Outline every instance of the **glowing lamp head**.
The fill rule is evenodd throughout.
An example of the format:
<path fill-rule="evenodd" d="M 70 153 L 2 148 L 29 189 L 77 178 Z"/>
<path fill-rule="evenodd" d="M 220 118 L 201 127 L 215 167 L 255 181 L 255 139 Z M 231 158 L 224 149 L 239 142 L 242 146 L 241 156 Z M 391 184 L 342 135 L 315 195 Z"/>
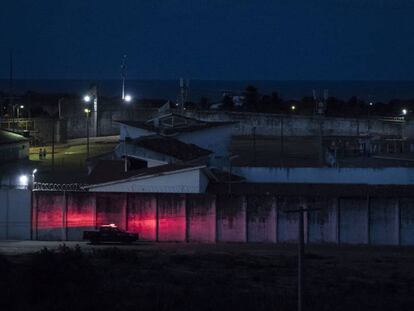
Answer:
<path fill-rule="evenodd" d="M 26 175 L 21 175 L 19 178 L 19 185 L 22 186 L 28 186 L 29 182 L 29 177 Z"/>
<path fill-rule="evenodd" d="M 24 107 L 24 105 L 20 105 L 20 109 L 23 109 Z"/>
<path fill-rule="evenodd" d="M 83 98 L 84 102 L 88 103 L 89 102 L 91 101 L 91 97 L 89 95 L 85 95 Z"/>
<path fill-rule="evenodd" d="M 129 103 L 130 102 L 132 101 L 132 96 L 130 95 L 125 95 L 124 100 L 124 101 Z"/>
<path fill-rule="evenodd" d="M 370 101 L 369 106 L 373 106 L 373 102 L 371 102 Z"/>
<path fill-rule="evenodd" d="M 296 108 L 296 106 L 292 105 L 291 108 L 291 109 L 293 112 Z"/>
<path fill-rule="evenodd" d="M 88 114 L 92 111 L 90 109 L 86 108 L 85 107 L 84 111 L 87 115 Z"/>
<path fill-rule="evenodd" d="M 402 109 L 402 113 L 403 115 L 407 115 L 407 109 Z"/>

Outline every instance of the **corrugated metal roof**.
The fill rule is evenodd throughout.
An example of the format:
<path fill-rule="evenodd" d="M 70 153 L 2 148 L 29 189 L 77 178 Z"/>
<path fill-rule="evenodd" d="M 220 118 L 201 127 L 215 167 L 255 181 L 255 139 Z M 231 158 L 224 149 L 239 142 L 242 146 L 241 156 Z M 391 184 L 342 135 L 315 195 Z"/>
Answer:
<path fill-rule="evenodd" d="M 210 122 L 202 121 L 194 119 L 195 122 L 187 125 L 181 125 L 178 127 L 167 127 L 163 126 L 157 127 L 151 122 L 133 121 L 124 121 L 122 120 L 114 121 L 129 126 L 139 128 L 163 135 L 171 135 L 180 133 L 185 132 L 192 132 L 212 128 L 231 125 L 238 123 L 236 122 L 230 121 L 214 122 Z"/>
<path fill-rule="evenodd" d="M 28 141 L 28 139 L 27 138 L 23 136 L 10 131 L 2 130 L 0 130 L 0 145 L 17 143 L 22 142 Z"/>
<path fill-rule="evenodd" d="M 157 135 L 153 136 L 144 136 L 133 140 L 128 143 L 130 143 L 144 148 L 150 150 L 173 157 L 179 160 L 184 161 L 188 161 L 200 158 L 208 155 L 212 153 L 212 151 L 205 149 L 193 144 L 188 144 L 176 139 L 172 138 Z"/>
<path fill-rule="evenodd" d="M 89 176 L 87 182 L 90 184 L 98 184 L 115 181 L 119 181 L 124 180 L 130 178 L 135 178 L 148 176 L 166 173 L 183 170 L 187 169 L 201 167 L 196 165 L 169 164 L 136 170 L 124 171 L 124 161 L 116 160 L 103 160 L 98 162 L 96 166 Z"/>

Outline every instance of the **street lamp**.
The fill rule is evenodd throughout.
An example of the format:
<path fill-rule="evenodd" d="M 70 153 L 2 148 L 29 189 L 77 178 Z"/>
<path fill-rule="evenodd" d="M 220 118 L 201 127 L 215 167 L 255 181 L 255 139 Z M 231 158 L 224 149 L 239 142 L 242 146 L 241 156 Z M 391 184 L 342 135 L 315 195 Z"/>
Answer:
<path fill-rule="evenodd" d="M 87 158 L 89 158 L 89 119 L 91 110 L 89 108 L 85 108 L 84 111 L 86 115 L 86 128 L 87 144 Z"/>
<path fill-rule="evenodd" d="M 32 172 L 32 189 L 36 188 L 35 187 L 35 174 L 37 173 L 37 169 L 35 168 Z"/>
<path fill-rule="evenodd" d="M 17 107 L 17 118 L 20 118 L 20 109 L 24 109 L 24 105 L 20 105 L 18 106 Z"/>
<path fill-rule="evenodd" d="M 128 103 L 132 101 L 132 96 L 128 94 L 124 96 L 124 101 Z"/>
<path fill-rule="evenodd" d="M 292 105 L 291 108 L 292 111 L 295 111 L 296 107 L 295 105 Z"/>
<path fill-rule="evenodd" d="M 91 97 L 89 95 L 85 95 L 83 98 L 84 102 L 89 103 L 91 101 Z"/>
<path fill-rule="evenodd" d="M 403 115 L 407 115 L 407 111 L 408 113 L 407 109 L 403 108 L 405 109 L 402 109 L 402 113 Z"/>
<path fill-rule="evenodd" d="M 92 136 L 95 137 L 98 135 L 97 120 L 98 106 L 98 102 L 97 87 L 93 85 L 83 97 L 83 101 L 87 104 L 90 109 L 90 113 L 92 130 Z"/>
<path fill-rule="evenodd" d="M 22 188 L 26 188 L 28 186 L 29 182 L 29 177 L 25 174 L 19 176 L 19 186 L 24 187 Z"/>

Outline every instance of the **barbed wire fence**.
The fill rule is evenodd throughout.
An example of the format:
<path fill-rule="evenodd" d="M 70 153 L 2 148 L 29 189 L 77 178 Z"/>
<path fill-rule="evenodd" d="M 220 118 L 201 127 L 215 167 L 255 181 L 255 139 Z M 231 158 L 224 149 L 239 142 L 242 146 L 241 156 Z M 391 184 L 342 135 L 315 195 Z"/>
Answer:
<path fill-rule="evenodd" d="M 86 188 L 89 184 L 76 183 L 64 184 L 52 183 L 48 183 L 34 182 L 33 185 L 33 191 L 49 191 L 64 192 L 68 191 L 73 192 L 86 192 L 89 190 Z"/>

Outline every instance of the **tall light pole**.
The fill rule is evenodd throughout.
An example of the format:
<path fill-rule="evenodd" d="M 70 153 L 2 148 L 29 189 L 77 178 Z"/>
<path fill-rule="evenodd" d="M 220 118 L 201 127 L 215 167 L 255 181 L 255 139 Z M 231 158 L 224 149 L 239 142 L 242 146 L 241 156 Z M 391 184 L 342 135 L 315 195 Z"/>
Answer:
<path fill-rule="evenodd" d="M 125 100 L 125 89 L 126 71 L 127 67 L 126 65 L 126 61 L 127 55 L 123 55 L 121 67 L 122 86 L 122 100 Z"/>
<path fill-rule="evenodd" d="M 19 119 L 21 117 L 20 112 L 21 109 L 24 109 L 24 105 L 17 105 L 17 118 Z"/>
<path fill-rule="evenodd" d="M 90 147 L 89 140 L 89 119 L 91 110 L 89 108 L 85 108 L 84 111 L 86 115 L 86 132 L 87 142 L 86 140 L 87 148 L 87 158 L 89 158 L 90 152 L 90 150 L 89 145 Z"/>
<path fill-rule="evenodd" d="M 94 86 L 92 86 L 88 93 L 83 97 L 83 101 L 88 105 L 92 104 L 92 109 L 89 109 L 92 117 L 92 137 L 97 137 L 98 135 L 97 117 L 98 111 L 98 103 L 97 88 L 94 84 Z"/>

